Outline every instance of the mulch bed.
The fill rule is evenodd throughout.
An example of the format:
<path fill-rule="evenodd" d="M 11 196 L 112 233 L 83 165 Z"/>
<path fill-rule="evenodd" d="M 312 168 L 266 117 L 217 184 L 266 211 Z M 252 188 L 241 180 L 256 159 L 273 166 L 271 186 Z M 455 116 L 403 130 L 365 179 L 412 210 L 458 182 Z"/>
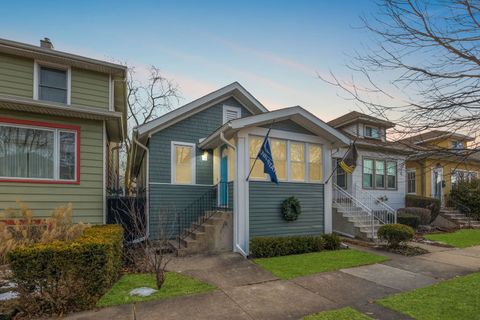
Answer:
<path fill-rule="evenodd" d="M 376 247 L 378 248 L 389 252 L 406 256 L 413 256 L 422 255 L 428 253 L 429 253 L 429 251 L 425 249 L 418 247 L 406 245 L 398 247 L 399 248 L 391 248 L 384 245 Z"/>

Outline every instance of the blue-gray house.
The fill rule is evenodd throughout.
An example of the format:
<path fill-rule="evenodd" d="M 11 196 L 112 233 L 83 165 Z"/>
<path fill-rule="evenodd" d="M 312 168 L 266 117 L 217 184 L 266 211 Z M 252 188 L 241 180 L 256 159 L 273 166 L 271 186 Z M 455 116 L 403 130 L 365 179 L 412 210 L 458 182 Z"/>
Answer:
<path fill-rule="evenodd" d="M 168 225 L 168 232 L 178 238 L 180 246 L 206 248 L 220 241 L 229 241 L 229 248 L 246 256 L 249 252 L 249 241 L 253 236 L 313 234 L 332 232 L 332 181 L 326 181 L 332 169 L 332 150 L 347 146 L 351 140 L 341 133 L 299 106 L 269 111 L 253 96 L 239 84 L 235 82 L 185 105 L 135 129 L 134 134 L 133 173 L 139 187 L 144 187 L 146 194 L 149 237 L 162 237 L 162 226 Z M 268 129 L 272 152 L 279 184 L 271 183 L 263 171 L 263 162 L 254 161 Z M 281 214 L 282 201 L 294 195 L 301 203 L 301 213 L 296 221 L 286 221 Z"/>

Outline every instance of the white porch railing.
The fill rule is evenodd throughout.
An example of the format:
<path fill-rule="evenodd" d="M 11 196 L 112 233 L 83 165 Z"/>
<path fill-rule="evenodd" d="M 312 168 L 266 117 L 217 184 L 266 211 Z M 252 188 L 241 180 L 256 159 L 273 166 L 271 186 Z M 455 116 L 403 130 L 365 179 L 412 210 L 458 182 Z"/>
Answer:
<path fill-rule="evenodd" d="M 372 238 L 376 238 L 375 218 L 373 213 L 371 209 L 336 184 L 333 184 L 333 202 L 337 207 L 342 212 L 344 216 L 349 216 L 355 218 L 356 221 L 361 224 L 362 227 L 369 228 L 371 231 Z"/>
<path fill-rule="evenodd" d="M 355 198 L 369 208 L 373 214 L 375 218 L 383 224 L 391 224 L 396 223 L 397 219 L 397 215 L 396 210 L 391 207 L 379 198 L 378 196 L 367 190 L 363 189 L 356 184 L 353 184 L 354 190 Z"/>

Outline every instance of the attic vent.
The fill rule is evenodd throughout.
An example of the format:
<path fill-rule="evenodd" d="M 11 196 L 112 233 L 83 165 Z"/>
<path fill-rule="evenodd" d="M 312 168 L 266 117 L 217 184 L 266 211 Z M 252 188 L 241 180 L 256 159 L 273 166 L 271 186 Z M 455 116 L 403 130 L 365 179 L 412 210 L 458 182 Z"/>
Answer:
<path fill-rule="evenodd" d="M 241 109 L 236 107 L 224 106 L 223 109 L 223 123 L 225 123 L 229 121 L 237 119 L 241 117 Z"/>

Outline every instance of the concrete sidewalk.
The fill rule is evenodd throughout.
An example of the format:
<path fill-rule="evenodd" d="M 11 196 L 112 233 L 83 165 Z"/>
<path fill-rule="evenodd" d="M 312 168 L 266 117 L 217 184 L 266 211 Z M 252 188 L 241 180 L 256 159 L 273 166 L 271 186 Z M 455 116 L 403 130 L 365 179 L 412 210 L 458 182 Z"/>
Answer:
<path fill-rule="evenodd" d="M 433 252 L 422 256 L 406 257 L 359 247 L 354 248 L 389 256 L 390 260 L 383 263 L 306 276 L 286 281 L 278 279 L 252 262 L 232 253 L 213 256 L 200 256 L 175 259 L 170 266 L 170 270 L 185 273 L 219 287 L 215 292 L 101 309 L 71 315 L 66 318 L 71 320 L 102 319 L 138 320 L 149 319 L 181 320 L 188 319 L 297 319 L 316 312 L 344 307 L 351 306 L 376 319 L 409 319 L 409 318 L 373 303 L 378 299 L 394 293 L 411 290 L 433 284 L 439 281 L 473 272 L 480 271 L 480 246 L 462 249 L 431 248 Z"/>

